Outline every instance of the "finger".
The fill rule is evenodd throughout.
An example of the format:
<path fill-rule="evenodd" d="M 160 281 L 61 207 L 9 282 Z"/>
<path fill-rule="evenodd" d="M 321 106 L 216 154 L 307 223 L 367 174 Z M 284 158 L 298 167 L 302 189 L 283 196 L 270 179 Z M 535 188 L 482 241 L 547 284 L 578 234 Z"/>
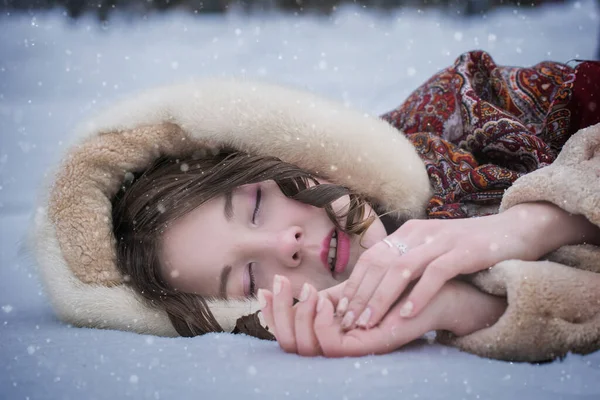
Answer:
<path fill-rule="evenodd" d="M 355 276 L 353 272 L 344 287 L 343 294 L 344 296 L 338 305 L 338 311 L 343 310 L 348 302 L 347 311 L 343 314 L 342 325 L 343 329 L 349 329 L 354 326 L 357 317 L 362 314 L 373 294 L 381 282 L 387 271 L 393 264 L 398 262 L 399 257 L 396 251 L 383 242 L 379 242 L 373 246 L 361 256 L 356 266 L 362 268 L 368 268 L 368 273 Z"/>
<path fill-rule="evenodd" d="M 346 282 L 342 282 L 335 286 L 322 290 L 318 292 L 319 294 L 323 295 L 331 301 L 334 306 L 335 307 L 339 302 L 343 295 L 344 285 L 345 287 Z"/>
<path fill-rule="evenodd" d="M 266 329 L 270 332 L 277 338 L 276 329 L 274 324 L 273 313 L 273 304 L 272 302 L 273 298 L 273 294 L 269 291 L 265 289 L 258 289 L 257 295 L 259 302 L 261 306 L 261 313 L 265 321 Z"/>
<path fill-rule="evenodd" d="M 394 265 L 387 270 L 379 285 L 375 290 L 372 296 L 369 300 L 364 312 L 359 317 L 357 321 L 358 326 L 366 328 L 370 328 L 378 324 L 392 306 L 403 293 L 411 281 L 421 276 L 427 265 L 440 256 L 440 251 L 444 251 L 438 245 L 428 244 L 423 244 L 411 250 L 407 253 L 397 258 Z"/>
<path fill-rule="evenodd" d="M 317 312 L 314 324 L 314 331 L 324 356 L 329 357 L 339 357 L 357 355 L 361 355 L 356 353 L 349 354 L 349 349 L 342 346 L 343 336 L 343 332 L 340 325 L 336 321 L 334 317 L 334 307 L 330 300 L 323 295 L 319 295 L 317 306 Z"/>
<path fill-rule="evenodd" d="M 358 290 L 362 281 L 367 274 L 370 265 L 363 259 L 368 258 L 370 253 L 377 251 L 370 248 L 362 254 L 355 265 L 349 278 L 343 283 L 342 290 L 342 296 L 336 307 L 335 314 L 338 316 L 343 316 L 347 310 L 349 301 L 355 294 Z"/>
<path fill-rule="evenodd" d="M 353 330 L 346 333 L 342 330 L 340 324 L 334 319 L 334 308 L 332 303 L 323 295 L 319 295 L 317 307 L 317 314 L 315 318 L 314 330 L 320 345 L 323 356 L 329 357 L 363 356 L 364 355 L 388 352 L 394 349 L 390 347 L 390 341 L 387 339 L 384 331 L 378 328 L 371 330 Z"/>
<path fill-rule="evenodd" d="M 445 254 L 431 262 L 425 269 L 420 279 L 402 304 L 399 315 L 405 318 L 416 317 L 425 308 L 446 282 L 456 276 L 460 272 L 459 268 L 466 257 L 460 252 L 451 252 Z"/>
<path fill-rule="evenodd" d="M 292 293 L 290 284 L 288 279 L 283 276 L 275 275 L 273 287 L 273 318 L 277 333 L 276 337 L 280 346 L 285 352 L 296 353 L 296 345 L 294 323 L 294 314 Z"/>
<path fill-rule="evenodd" d="M 299 302 L 295 306 L 295 333 L 297 353 L 303 356 L 315 356 L 321 354 L 320 346 L 314 331 L 314 321 L 316 313 L 316 306 L 318 297 L 316 289 L 309 284 L 305 283 L 302 289 Z"/>

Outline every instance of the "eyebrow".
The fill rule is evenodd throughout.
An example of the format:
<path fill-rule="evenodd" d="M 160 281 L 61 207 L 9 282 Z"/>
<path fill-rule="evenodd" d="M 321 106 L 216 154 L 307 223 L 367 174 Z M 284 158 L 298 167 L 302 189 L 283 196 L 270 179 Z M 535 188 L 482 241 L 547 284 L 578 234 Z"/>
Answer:
<path fill-rule="evenodd" d="M 223 267 L 223 268 L 220 275 L 220 286 L 219 293 L 221 298 L 227 299 L 227 292 L 226 294 L 227 283 L 229 276 L 232 270 L 232 266 L 231 265 L 227 265 Z"/>
<path fill-rule="evenodd" d="M 220 275 L 220 283 L 219 294 L 221 298 L 227 299 L 227 295 L 226 290 L 229 276 L 232 270 L 232 265 L 225 265 L 222 269 Z M 234 215 L 233 202 L 233 192 L 231 191 L 225 192 L 224 213 L 225 219 L 230 223 Z"/>

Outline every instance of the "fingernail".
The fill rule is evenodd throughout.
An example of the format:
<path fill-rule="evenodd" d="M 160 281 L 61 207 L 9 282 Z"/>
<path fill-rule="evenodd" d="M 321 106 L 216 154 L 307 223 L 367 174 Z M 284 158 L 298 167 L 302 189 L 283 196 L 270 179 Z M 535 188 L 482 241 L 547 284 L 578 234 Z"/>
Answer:
<path fill-rule="evenodd" d="M 408 317 L 411 313 L 413 309 L 414 306 L 412 302 L 411 301 L 408 301 L 401 307 L 400 312 L 400 316 L 403 317 Z"/>
<path fill-rule="evenodd" d="M 371 314 L 371 310 L 368 306 L 362 313 L 358 319 L 356 324 L 362 327 L 366 327 L 369 321 Z"/>
<path fill-rule="evenodd" d="M 273 289 L 274 295 L 275 295 L 279 294 L 281 290 L 282 284 L 281 276 L 277 275 L 276 274 L 274 278 Z"/>
<path fill-rule="evenodd" d="M 308 284 L 309 283 L 304 283 L 299 297 L 299 301 L 302 302 L 306 301 L 308 299 L 310 292 L 310 288 Z"/>
<path fill-rule="evenodd" d="M 316 311 L 319 312 L 322 310 L 324 303 L 324 299 L 323 295 L 319 294 L 318 303 L 317 301 Z"/>
<path fill-rule="evenodd" d="M 336 315 L 340 316 L 344 314 L 346 312 L 348 305 L 349 302 L 347 297 L 343 297 L 338 304 L 336 311 Z"/>
<path fill-rule="evenodd" d="M 262 289 L 258 289 L 257 296 L 260 308 L 263 309 L 265 306 L 266 308 L 266 299 L 264 295 L 264 291 Z"/>
<path fill-rule="evenodd" d="M 346 313 L 342 321 L 342 328 L 347 329 L 351 327 L 354 321 L 354 314 L 352 311 L 348 311 L 350 312 Z"/>

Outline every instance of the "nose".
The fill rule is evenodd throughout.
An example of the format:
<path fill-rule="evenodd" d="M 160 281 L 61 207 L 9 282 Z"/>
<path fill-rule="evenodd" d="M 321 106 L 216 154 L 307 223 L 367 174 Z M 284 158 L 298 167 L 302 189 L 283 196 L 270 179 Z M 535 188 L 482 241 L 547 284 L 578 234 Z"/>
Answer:
<path fill-rule="evenodd" d="M 282 265 L 292 268 L 298 267 L 302 261 L 302 250 L 304 239 L 303 230 L 297 226 L 292 226 L 276 233 L 270 244 L 271 250 L 273 254 Z"/>

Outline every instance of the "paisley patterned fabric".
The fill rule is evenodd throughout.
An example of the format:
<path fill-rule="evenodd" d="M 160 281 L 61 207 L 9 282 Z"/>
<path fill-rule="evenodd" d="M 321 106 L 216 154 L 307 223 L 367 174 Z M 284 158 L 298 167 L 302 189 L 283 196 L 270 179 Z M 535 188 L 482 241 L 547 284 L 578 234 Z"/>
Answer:
<path fill-rule="evenodd" d="M 529 68 L 498 66 L 486 52 L 475 51 L 461 55 L 452 66 L 435 75 L 410 95 L 402 105 L 381 117 L 408 136 L 425 162 L 434 194 L 428 205 L 427 211 L 429 218 L 460 218 L 495 213 L 505 190 L 522 175 L 552 163 L 569 137 L 579 129 L 600 121 L 600 112 L 581 113 L 583 101 L 590 108 L 589 96 L 598 101 L 600 90 L 594 82 L 600 82 L 600 63 L 585 62 L 574 68 L 556 62 L 543 62 Z M 578 71 L 586 70 L 585 79 L 578 75 Z M 577 96 L 582 90 L 588 97 Z"/>

